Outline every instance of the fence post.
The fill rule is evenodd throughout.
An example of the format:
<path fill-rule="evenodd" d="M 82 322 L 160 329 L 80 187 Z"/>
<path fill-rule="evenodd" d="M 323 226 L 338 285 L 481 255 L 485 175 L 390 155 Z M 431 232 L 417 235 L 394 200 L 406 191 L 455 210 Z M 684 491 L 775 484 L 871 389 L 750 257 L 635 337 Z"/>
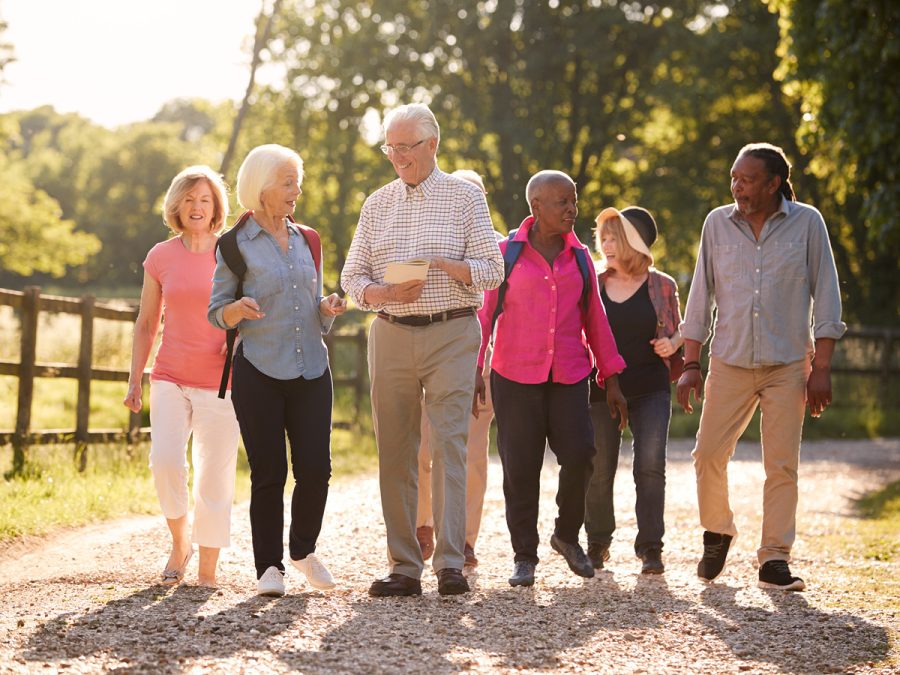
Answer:
<path fill-rule="evenodd" d="M 361 418 L 362 408 L 362 403 L 365 393 L 365 385 L 367 369 L 367 338 L 365 328 L 358 328 L 356 335 L 356 375 L 354 384 L 356 423 L 357 427 Z"/>
<path fill-rule="evenodd" d="M 28 446 L 32 407 L 38 321 L 40 309 L 40 287 L 30 286 L 25 288 L 22 301 L 21 322 L 20 357 L 16 425 L 13 446 L 13 461 L 12 474 L 18 474 L 24 469 L 25 455 Z"/>
<path fill-rule="evenodd" d="M 78 385 L 76 415 L 75 446 L 74 455 L 79 472 L 83 472 L 86 467 L 89 432 L 90 395 L 91 387 L 93 340 L 93 330 L 95 299 L 94 295 L 84 295 L 81 300 L 81 335 L 77 370 L 78 374 Z"/>

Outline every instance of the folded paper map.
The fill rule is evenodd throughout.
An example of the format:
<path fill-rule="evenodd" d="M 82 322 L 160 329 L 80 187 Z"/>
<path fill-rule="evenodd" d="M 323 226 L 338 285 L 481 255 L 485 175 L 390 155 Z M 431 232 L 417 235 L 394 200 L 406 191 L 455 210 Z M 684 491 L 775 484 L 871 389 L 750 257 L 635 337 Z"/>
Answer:
<path fill-rule="evenodd" d="M 423 259 L 413 259 L 402 262 L 390 262 L 387 266 L 384 278 L 385 283 L 395 284 L 415 280 L 425 280 L 430 265 L 430 261 Z"/>

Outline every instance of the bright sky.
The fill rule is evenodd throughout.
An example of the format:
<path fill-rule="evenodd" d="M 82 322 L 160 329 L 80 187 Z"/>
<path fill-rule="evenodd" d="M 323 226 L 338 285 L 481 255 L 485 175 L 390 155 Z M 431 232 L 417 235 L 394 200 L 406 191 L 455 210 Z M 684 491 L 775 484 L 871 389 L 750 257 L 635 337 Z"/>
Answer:
<path fill-rule="evenodd" d="M 5 68 L 6 85 L 0 86 L 0 113 L 51 104 L 60 112 L 76 112 L 100 124 L 111 126 L 148 119 L 167 101 L 179 97 L 199 97 L 216 101 L 242 98 L 249 75 L 250 50 L 255 18 L 260 9 L 260 0 L 0 0 L 0 15 L 9 25 L 1 39 L 13 45 L 16 61 Z"/>

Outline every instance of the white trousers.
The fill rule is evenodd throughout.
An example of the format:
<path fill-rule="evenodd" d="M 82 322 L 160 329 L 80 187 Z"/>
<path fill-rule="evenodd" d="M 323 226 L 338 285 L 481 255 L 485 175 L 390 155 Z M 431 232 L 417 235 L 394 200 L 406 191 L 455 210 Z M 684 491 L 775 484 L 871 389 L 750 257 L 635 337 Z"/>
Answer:
<path fill-rule="evenodd" d="M 215 548 L 227 547 L 230 543 L 230 520 L 233 499 L 239 428 L 232 405 L 230 391 L 224 399 L 219 399 L 215 390 L 185 387 L 166 381 L 153 381 L 150 390 L 151 447 L 150 465 L 162 511 L 167 520 L 186 516 L 189 512 L 187 442 L 193 432 L 192 454 L 194 473 L 193 487 L 194 507 L 192 542 L 200 546 Z"/>

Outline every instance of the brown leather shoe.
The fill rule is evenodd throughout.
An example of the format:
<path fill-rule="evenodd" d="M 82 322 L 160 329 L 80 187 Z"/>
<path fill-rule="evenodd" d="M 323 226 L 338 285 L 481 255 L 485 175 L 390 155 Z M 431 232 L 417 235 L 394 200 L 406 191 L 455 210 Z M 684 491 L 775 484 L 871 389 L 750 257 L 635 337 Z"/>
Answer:
<path fill-rule="evenodd" d="M 372 583 L 369 589 L 369 595 L 375 597 L 417 596 L 422 594 L 421 581 L 398 573 L 393 573 Z"/>
<path fill-rule="evenodd" d="M 474 552 L 474 548 L 470 544 L 466 543 L 464 549 L 464 553 L 465 561 L 464 565 L 468 568 L 474 568 L 478 566 L 478 560 Z"/>
<path fill-rule="evenodd" d="M 451 568 L 445 568 L 437 571 L 438 581 L 438 591 L 440 595 L 455 595 L 467 593 L 470 589 L 467 581 L 465 577 L 459 569 Z"/>
<path fill-rule="evenodd" d="M 416 529 L 416 537 L 420 547 L 423 559 L 424 560 L 428 560 L 432 555 L 434 551 L 434 529 L 430 526 L 421 526 Z"/>

